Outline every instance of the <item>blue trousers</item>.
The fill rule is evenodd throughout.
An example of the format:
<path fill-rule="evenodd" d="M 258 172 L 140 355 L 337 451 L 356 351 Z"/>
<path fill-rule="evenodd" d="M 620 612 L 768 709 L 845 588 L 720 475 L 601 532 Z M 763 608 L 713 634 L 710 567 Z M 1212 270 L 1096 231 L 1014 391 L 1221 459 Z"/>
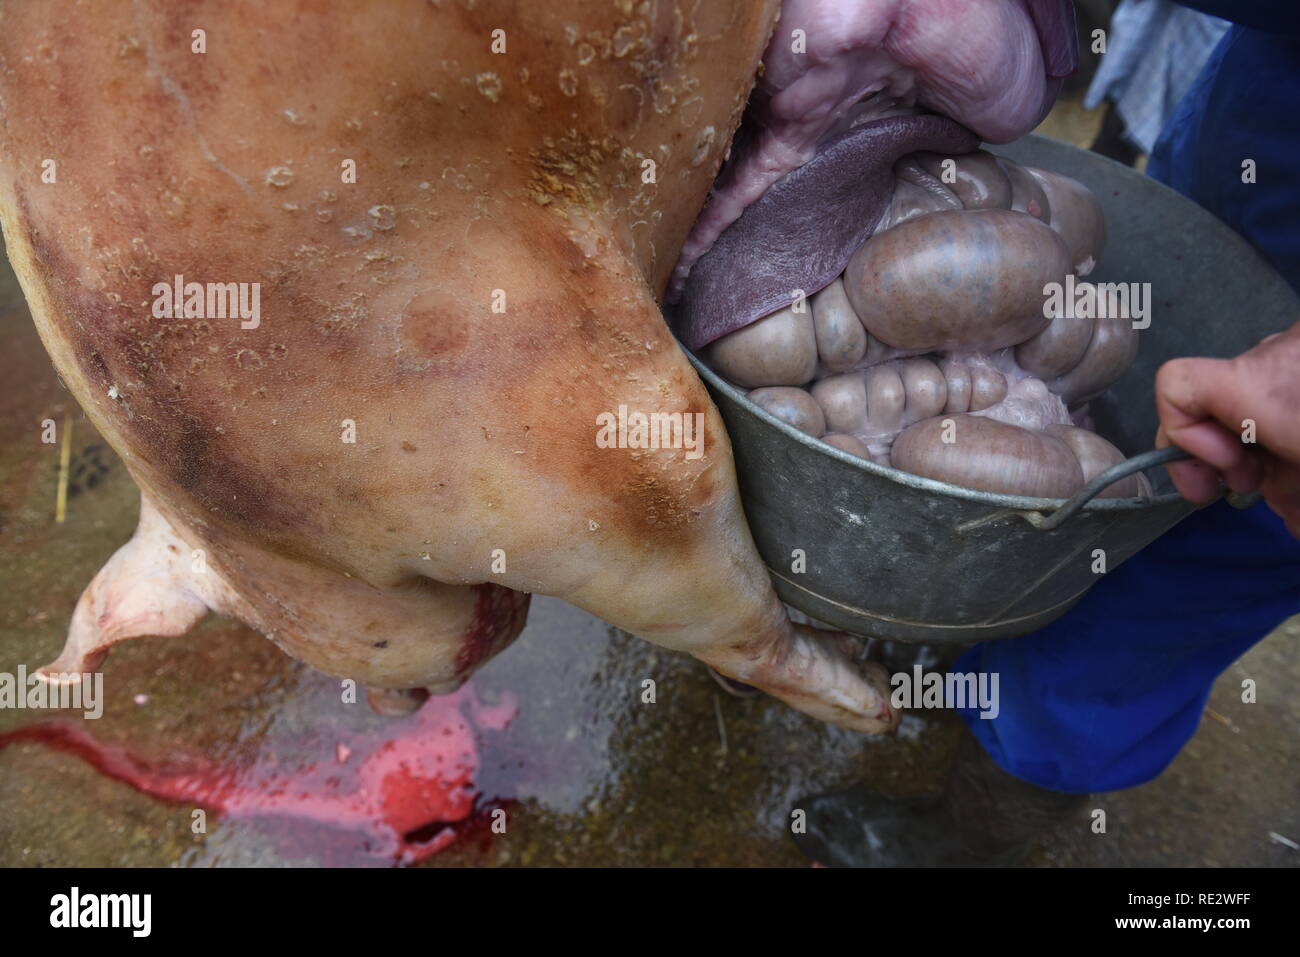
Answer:
<path fill-rule="evenodd" d="M 1044 788 L 1076 793 L 1116 790 L 1141 784 L 1161 774 L 1195 731 L 1214 679 L 1245 651 L 1300 608 L 1300 545 L 1263 503 L 1242 513 L 1221 502 L 1194 514 L 1103 579 L 1067 615 L 1035 634 L 974 647 L 952 667 L 955 672 L 999 672 L 1000 714 L 987 721 L 968 711 L 961 716 L 1002 769 Z M 1233 26 L 1165 127 L 1150 160 L 1147 173 L 1184 193 L 1241 233 L 1300 291 L 1300 126 L 1296 113 L 1300 82 L 1300 6 L 1244 0 L 1192 0 L 1187 4 L 1254 27 Z M 1243 157 L 1256 161 L 1258 182 L 1242 182 Z"/>
<path fill-rule="evenodd" d="M 982 644 L 969 650 L 952 666 L 952 671 L 999 673 L 1000 713 L 990 720 L 969 709 L 960 714 L 996 763 L 1009 773 L 1044 788 L 1075 794 L 1133 787 L 1160 775 L 1196 730 L 1213 681 L 1236 659 L 1288 617 L 1300 611 L 1300 542 L 1290 536 L 1279 518 L 1262 503 L 1242 511 L 1221 502 L 1193 514 L 1115 570 L 1111 571 L 1064 617 L 1032 635 Z"/>

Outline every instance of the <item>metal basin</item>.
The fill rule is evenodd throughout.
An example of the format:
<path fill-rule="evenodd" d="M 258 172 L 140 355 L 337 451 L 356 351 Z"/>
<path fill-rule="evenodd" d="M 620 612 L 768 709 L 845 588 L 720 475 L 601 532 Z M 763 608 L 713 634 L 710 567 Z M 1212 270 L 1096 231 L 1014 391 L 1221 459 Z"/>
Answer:
<path fill-rule="evenodd" d="M 1155 498 L 1092 500 L 1054 527 L 1050 516 L 1064 502 L 974 491 L 867 462 L 814 440 L 767 413 L 691 356 L 723 416 L 733 445 L 740 490 L 749 525 L 780 597 L 794 608 L 845 631 L 901 641 L 957 644 L 1016 636 L 1039 629 L 1067 611 L 1106 571 L 1110 571 L 1194 510 L 1174 492 L 1163 468 L 1150 468 Z M 1108 225 L 1108 246 L 1089 282 L 1151 282 L 1151 326 L 1140 333 L 1140 352 L 1130 372 L 1091 407 L 1098 431 L 1131 457 L 1150 449 L 1157 425 L 1153 394 L 1155 370 L 1169 358 L 1191 355 L 1230 357 L 1295 322 L 1300 306 L 1290 287 L 1245 241 L 1209 213 L 1168 188 L 1113 161 L 1045 137 L 1032 136 L 994 151 L 1022 163 L 1060 171 L 1089 185 L 1103 205 Z"/>

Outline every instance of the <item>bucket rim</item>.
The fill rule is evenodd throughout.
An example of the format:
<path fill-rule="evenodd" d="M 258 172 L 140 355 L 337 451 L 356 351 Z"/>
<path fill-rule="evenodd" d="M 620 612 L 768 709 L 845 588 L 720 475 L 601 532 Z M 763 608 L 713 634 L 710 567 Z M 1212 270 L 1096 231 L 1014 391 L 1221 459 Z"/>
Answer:
<path fill-rule="evenodd" d="M 909 488 L 1019 512 L 1055 511 L 1070 499 L 1029 497 L 972 489 L 921 476 L 866 460 L 834 447 L 790 425 L 748 399 L 744 392 L 721 377 L 678 340 L 678 344 L 699 375 L 713 389 L 724 395 L 741 409 L 813 452 L 828 456 L 852 468 Z M 1136 511 L 1161 507 L 1175 503 L 1187 504 L 1178 492 L 1174 491 L 1147 498 L 1092 498 L 1080 511 L 1086 513 Z"/>

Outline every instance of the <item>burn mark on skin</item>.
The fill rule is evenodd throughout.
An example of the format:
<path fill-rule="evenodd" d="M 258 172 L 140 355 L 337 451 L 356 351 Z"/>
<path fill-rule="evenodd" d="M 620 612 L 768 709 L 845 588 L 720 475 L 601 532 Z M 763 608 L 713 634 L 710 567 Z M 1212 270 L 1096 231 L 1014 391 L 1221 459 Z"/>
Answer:
<path fill-rule="evenodd" d="M 591 205 L 607 193 L 605 171 L 618 155 L 617 144 L 609 137 L 604 142 L 579 137 L 576 133 L 562 136 L 559 141 L 547 140 L 542 147 L 530 149 L 528 154 L 532 169 L 528 188 L 537 205 L 546 206 L 557 200 L 580 205 Z"/>
<path fill-rule="evenodd" d="M 471 322 L 463 305 L 459 306 L 442 291 L 435 288 L 421 293 L 405 308 L 401 320 L 400 340 L 404 351 L 422 359 L 445 361 L 457 359 L 464 352 L 471 339 Z"/>

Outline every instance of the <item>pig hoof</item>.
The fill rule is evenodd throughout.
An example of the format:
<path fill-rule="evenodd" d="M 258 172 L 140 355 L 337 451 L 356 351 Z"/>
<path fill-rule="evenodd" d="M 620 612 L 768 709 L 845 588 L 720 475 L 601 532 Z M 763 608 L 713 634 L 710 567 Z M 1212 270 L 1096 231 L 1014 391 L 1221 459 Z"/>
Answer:
<path fill-rule="evenodd" d="M 901 717 L 890 705 L 889 674 L 875 662 L 859 660 L 864 646 L 862 640 L 841 632 L 817 629 L 796 623 L 773 637 L 767 636 L 755 642 L 721 647 L 697 657 L 735 681 L 744 681 L 818 719 L 858 731 L 875 734 L 894 732 Z"/>

